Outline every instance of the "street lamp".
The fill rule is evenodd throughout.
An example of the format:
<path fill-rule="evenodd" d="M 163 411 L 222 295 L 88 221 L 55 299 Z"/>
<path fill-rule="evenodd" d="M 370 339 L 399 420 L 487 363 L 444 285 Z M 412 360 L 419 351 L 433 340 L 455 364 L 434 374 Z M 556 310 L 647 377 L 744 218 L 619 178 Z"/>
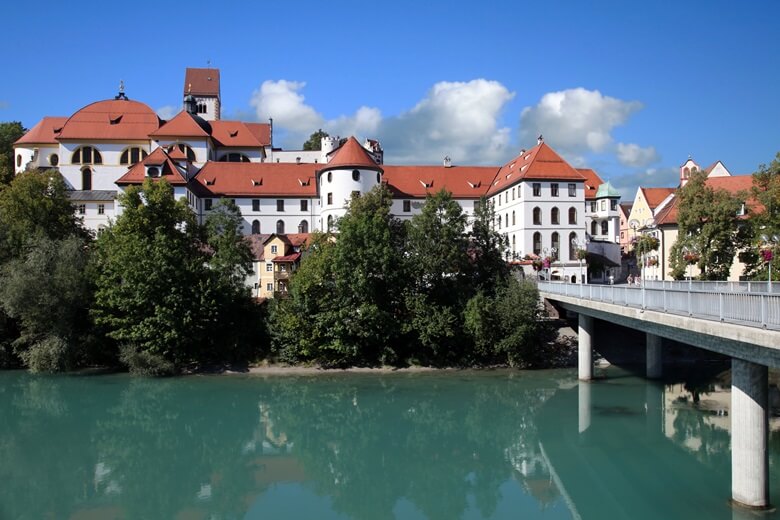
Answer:
<path fill-rule="evenodd" d="M 766 234 L 762 234 L 761 237 L 762 243 L 767 247 L 760 252 L 763 259 L 767 264 L 768 270 L 768 283 L 767 281 L 768 292 L 772 293 L 772 283 L 771 268 L 774 249 L 780 240 L 779 235 L 772 235 L 771 237 Z"/>
<path fill-rule="evenodd" d="M 574 238 L 572 238 L 570 246 L 576 251 L 576 256 L 579 262 L 580 266 L 580 283 L 582 284 L 586 283 L 585 279 L 585 275 L 583 273 L 583 263 L 585 259 L 585 255 L 587 251 L 588 237 L 587 239 L 587 235 L 582 241 L 578 241 Z"/>

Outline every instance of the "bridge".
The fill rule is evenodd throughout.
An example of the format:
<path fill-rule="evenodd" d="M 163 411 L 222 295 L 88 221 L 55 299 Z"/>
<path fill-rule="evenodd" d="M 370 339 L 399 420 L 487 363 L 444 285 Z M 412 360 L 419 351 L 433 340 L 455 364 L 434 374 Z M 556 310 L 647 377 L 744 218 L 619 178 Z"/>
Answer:
<path fill-rule="evenodd" d="M 670 339 L 729 356 L 732 366 L 731 418 L 732 470 L 732 501 L 740 505 L 757 509 L 769 509 L 768 416 L 768 367 L 780 368 L 780 293 L 775 293 L 770 284 L 724 285 L 693 283 L 647 283 L 642 287 L 623 285 L 599 285 L 538 282 L 540 297 L 557 307 L 576 313 L 578 317 L 578 376 L 581 381 L 593 379 L 593 346 L 594 320 L 599 319 L 646 332 L 646 374 L 649 379 L 662 376 L 663 338 Z"/>

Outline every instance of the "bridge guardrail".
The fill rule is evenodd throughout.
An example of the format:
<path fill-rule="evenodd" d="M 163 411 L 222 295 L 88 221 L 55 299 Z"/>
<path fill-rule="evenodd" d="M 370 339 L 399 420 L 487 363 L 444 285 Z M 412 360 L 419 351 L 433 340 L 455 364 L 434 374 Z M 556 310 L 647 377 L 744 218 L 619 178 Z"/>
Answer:
<path fill-rule="evenodd" d="M 644 284 L 646 288 L 657 289 L 670 289 L 687 291 L 722 292 L 734 292 L 765 293 L 780 294 L 780 282 L 774 282 L 770 285 L 767 281 L 719 281 L 679 280 L 645 280 Z"/>
<path fill-rule="evenodd" d="M 665 288 L 637 287 L 626 285 L 596 285 L 538 281 L 539 291 L 625 306 L 657 311 L 715 321 L 734 323 L 753 327 L 780 330 L 780 294 L 759 292 L 734 292 L 685 290 Z"/>

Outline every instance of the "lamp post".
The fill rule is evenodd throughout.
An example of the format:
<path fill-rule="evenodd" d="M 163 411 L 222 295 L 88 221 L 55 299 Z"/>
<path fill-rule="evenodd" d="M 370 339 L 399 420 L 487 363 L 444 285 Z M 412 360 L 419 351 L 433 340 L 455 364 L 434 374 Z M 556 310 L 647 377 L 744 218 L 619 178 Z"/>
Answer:
<path fill-rule="evenodd" d="M 761 250 L 761 255 L 763 259 L 767 264 L 768 272 L 767 289 L 769 293 L 772 293 L 772 280 L 771 271 L 774 249 L 780 241 L 780 237 L 777 235 L 768 236 L 767 234 L 762 234 L 761 237 L 762 242 L 765 248 Z"/>
<path fill-rule="evenodd" d="M 580 283 L 582 284 L 586 283 L 585 276 L 583 272 L 583 265 L 587 251 L 588 240 L 586 235 L 586 238 L 581 241 L 577 241 L 576 239 L 572 239 L 570 245 L 575 251 L 576 256 L 579 262 L 580 268 Z"/>

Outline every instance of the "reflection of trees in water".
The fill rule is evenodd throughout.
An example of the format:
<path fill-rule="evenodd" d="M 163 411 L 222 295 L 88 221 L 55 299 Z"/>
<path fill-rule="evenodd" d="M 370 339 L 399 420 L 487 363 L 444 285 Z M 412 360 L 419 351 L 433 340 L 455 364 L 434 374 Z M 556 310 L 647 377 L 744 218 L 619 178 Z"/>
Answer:
<path fill-rule="evenodd" d="M 330 495 L 337 510 L 361 518 L 392 518 L 395 503 L 404 496 L 429 518 L 459 518 L 467 507 L 469 493 L 482 514 L 488 516 L 494 512 L 500 499 L 499 485 L 512 478 L 513 466 L 508 452 L 536 456 L 536 431 L 532 418 L 550 392 L 509 378 L 476 378 L 467 384 L 452 377 L 423 376 L 404 380 L 392 378 L 331 381 L 315 380 L 300 385 L 282 381 L 272 383 L 269 394 L 263 397 L 275 426 L 283 430 L 294 446 L 293 453 L 301 459 L 317 493 Z"/>

